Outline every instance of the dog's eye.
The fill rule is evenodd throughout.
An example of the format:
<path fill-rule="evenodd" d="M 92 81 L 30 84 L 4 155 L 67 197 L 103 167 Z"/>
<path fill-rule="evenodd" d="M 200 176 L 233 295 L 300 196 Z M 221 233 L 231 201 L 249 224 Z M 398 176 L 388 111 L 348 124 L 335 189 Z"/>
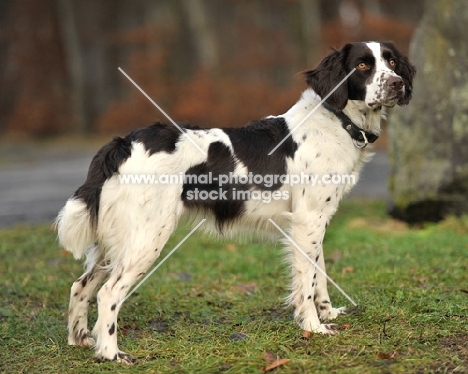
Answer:
<path fill-rule="evenodd" d="M 396 68 L 396 63 L 395 59 L 390 59 L 389 61 L 390 67 L 394 68 L 395 66 Z"/>
<path fill-rule="evenodd" d="M 369 69 L 369 67 L 366 63 L 362 62 L 358 64 L 357 67 L 360 70 L 365 70 Z"/>

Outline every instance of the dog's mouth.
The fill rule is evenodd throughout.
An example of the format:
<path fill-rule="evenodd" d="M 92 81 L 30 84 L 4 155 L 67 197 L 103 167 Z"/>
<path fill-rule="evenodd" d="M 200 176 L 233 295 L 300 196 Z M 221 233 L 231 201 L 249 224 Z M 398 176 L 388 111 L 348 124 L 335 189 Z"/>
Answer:
<path fill-rule="evenodd" d="M 391 108 L 395 106 L 402 98 L 404 94 L 404 90 L 401 90 L 401 91 L 389 93 L 383 100 L 379 100 L 373 101 L 366 104 L 372 109 L 376 109 L 382 106 L 388 107 Z"/>
<path fill-rule="evenodd" d="M 395 97 L 390 99 L 389 100 L 388 98 L 386 102 L 382 103 L 383 106 L 391 108 L 393 107 L 399 102 L 400 98 L 401 97 Z"/>

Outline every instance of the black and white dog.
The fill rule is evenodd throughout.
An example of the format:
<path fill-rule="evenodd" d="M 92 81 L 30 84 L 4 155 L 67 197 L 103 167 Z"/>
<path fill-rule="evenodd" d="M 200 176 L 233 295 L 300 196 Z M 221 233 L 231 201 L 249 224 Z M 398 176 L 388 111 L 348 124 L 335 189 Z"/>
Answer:
<path fill-rule="evenodd" d="M 160 123 L 134 131 L 122 138 L 118 136 L 100 149 L 91 163 L 86 181 L 67 202 L 57 218 L 59 242 L 78 259 L 86 255 L 86 271 L 72 286 L 68 317 L 69 345 L 95 346 L 97 358 L 132 363 L 133 357 L 119 350 L 117 344 L 117 318 L 121 304 L 132 286 L 151 266 L 158 257 L 183 214 L 190 213 L 207 218 L 213 229 L 224 234 L 245 227 L 261 230 L 275 230 L 269 219 L 283 227 L 293 240 L 321 269 L 325 268 L 322 244 L 326 228 L 342 197 L 351 187 L 351 183 L 327 183 L 325 178 L 348 175 L 357 178 L 363 164 L 372 155 L 367 146 L 379 137 L 382 108 L 406 104 L 410 101 L 415 70 L 406 57 L 390 43 L 364 42 L 344 45 L 340 50 L 334 50 L 313 69 L 304 73 L 309 87 L 297 103 L 283 115 L 265 117 L 242 128 L 206 129 L 184 125 L 184 135 L 175 126 Z M 327 334 L 335 334 L 334 325 L 320 323 L 331 320 L 344 312 L 344 308 L 333 308 L 328 295 L 326 277 L 289 242 L 285 240 L 292 271 L 292 291 L 288 300 L 295 309 L 295 319 L 303 330 Z M 124 177 L 144 175 L 158 177 L 172 175 L 185 177 L 181 183 L 130 183 Z M 88 303 L 106 275 L 107 280 L 97 294 L 98 318 L 90 338 L 87 323 Z M 354 68 L 356 69 L 344 83 L 336 87 Z M 302 176 L 291 184 L 292 176 Z M 332 94 L 320 105 L 321 101 L 333 90 Z"/>

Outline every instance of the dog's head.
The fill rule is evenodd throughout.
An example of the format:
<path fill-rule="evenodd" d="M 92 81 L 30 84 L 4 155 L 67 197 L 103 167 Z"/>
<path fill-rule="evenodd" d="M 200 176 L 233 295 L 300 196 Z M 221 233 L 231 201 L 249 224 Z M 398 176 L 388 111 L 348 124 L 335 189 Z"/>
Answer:
<path fill-rule="evenodd" d="M 335 90 L 325 101 L 337 111 L 341 111 L 346 105 L 348 100 L 359 100 L 365 102 L 369 108 L 378 108 L 382 106 L 392 107 L 397 104 L 406 105 L 410 101 L 412 94 L 412 82 L 416 72 L 415 68 L 409 61 L 392 43 L 362 42 L 347 44 L 339 50 L 334 50 L 319 63 L 316 68 L 305 72 L 307 82 L 312 89 L 322 98 L 326 97 L 331 91 Z M 338 84 L 355 68 L 356 69 L 345 82 L 337 88 Z"/>

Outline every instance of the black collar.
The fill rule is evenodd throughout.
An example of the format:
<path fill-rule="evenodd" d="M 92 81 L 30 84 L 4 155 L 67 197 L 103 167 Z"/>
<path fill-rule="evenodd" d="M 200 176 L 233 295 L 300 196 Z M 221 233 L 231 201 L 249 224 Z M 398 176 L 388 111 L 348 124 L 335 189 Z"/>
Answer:
<path fill-rule="evenodd" d="M 372 143 L 376 141 L 379 136 L 373 133 L 364 130 L 359 127 L 353 123 L 349 117 L 341 111 L 337 111 L 324 101 L 323 106 L 330 111 L 339 118 L 342 124 L 342 127 L 346 130 L 353 140 L 355 145 L 359 148 L 365 148 L 368 143 Z"/>

